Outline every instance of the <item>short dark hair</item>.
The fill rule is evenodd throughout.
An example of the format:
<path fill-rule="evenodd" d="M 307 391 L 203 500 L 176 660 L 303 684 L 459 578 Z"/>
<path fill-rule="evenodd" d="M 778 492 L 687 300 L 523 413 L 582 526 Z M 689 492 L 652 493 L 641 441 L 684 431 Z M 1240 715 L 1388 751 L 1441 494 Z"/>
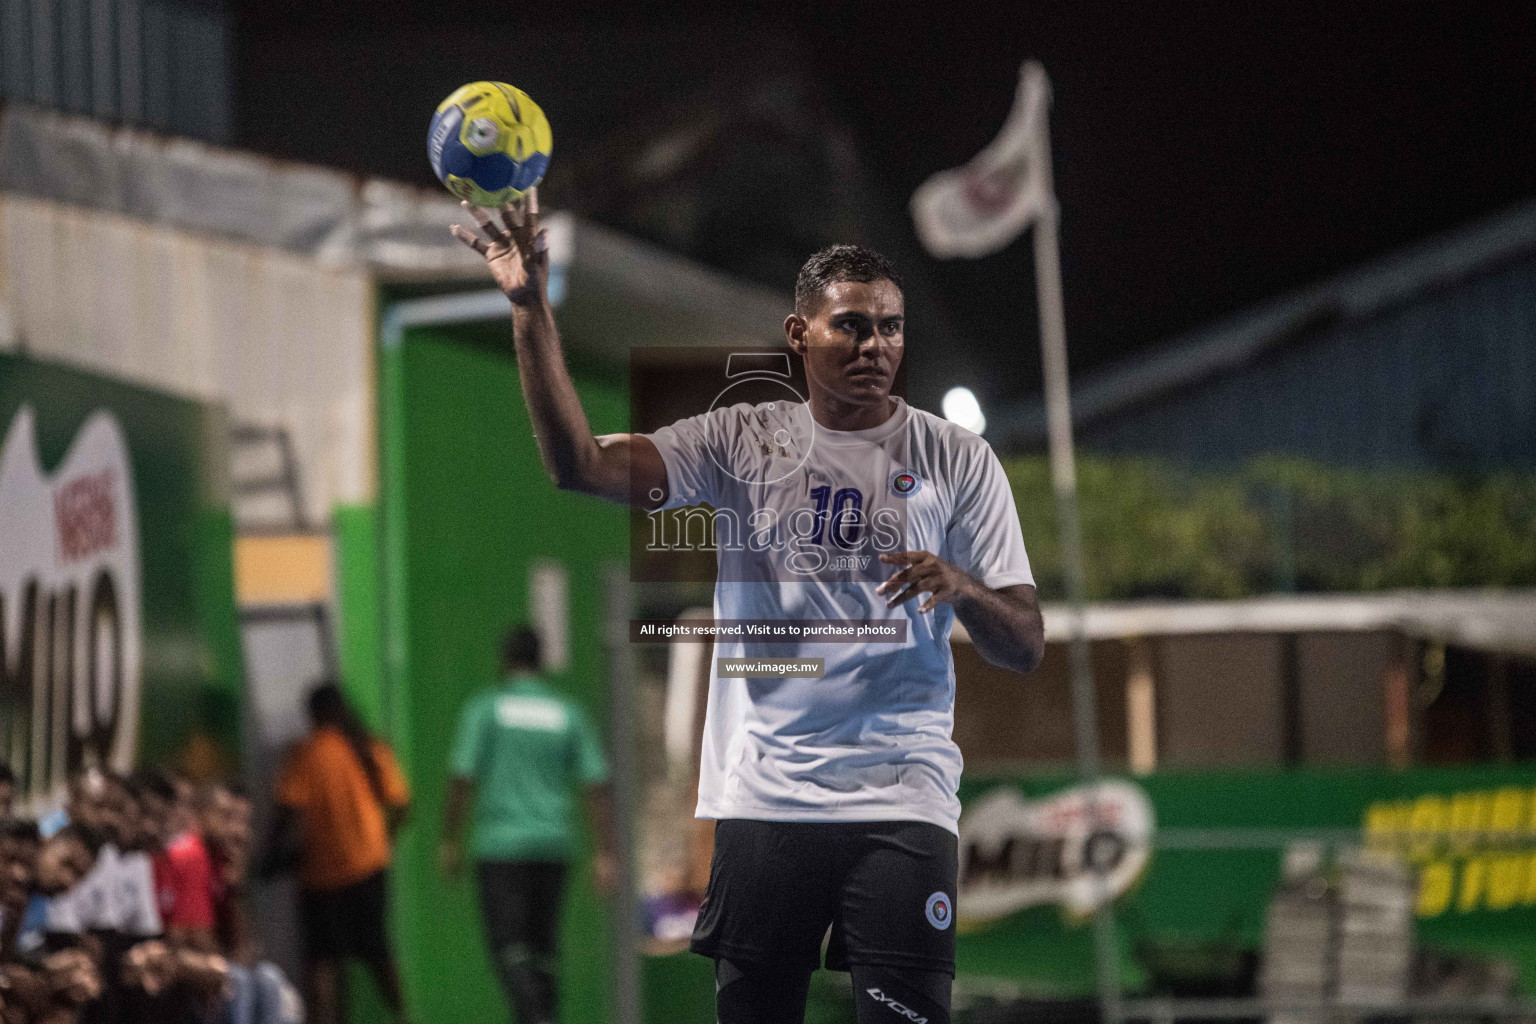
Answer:
<path fill-rule="evenodd" d="M 865 247 L 848 244 L 835 244 L 819 250 L 806 260 L 798 274 L 795 290 L 795 311 L 803 315 L 818 303 L 829 285 L 839 282 L 866 282 L 889 279 L 901 290 L 902 280 L 892 263 L 883 255 Z"/>
<path fill-rule="evenodd" d="M 0 785 L 9 785 L 14 788 L 16 784 L 16 778 L 14 773 L 8 763 L 0 762 Z"/>
<path fill-rule="evenodd" d="M 503 670 L 510 670 L 519 668 L 538 669 L 541 664 L 541 642 L 538 634 L 530 627 L 525 624 L 519 624 L 509 628 L 503 636 L 501 648 Z"/>
<path fill-rule="evenodd" d="M 74 839 L 80 842 L 94 854 L 98 852 L 105 841 L 101 834 L 96 830 L 79 822 L 70 822 L 62 827 L 48 839 L 58 841 Z"/>
<path fill-rule="evenodd" d="M 307 710 L 312 720 L 318 723 L 327 723 L 334 724 L 347 714 L 348 708 L 344 694 L 338 682 L 331 679 L 324 679 L 314 686 L 308 697 Z"/>
<path fill-rule="evenodd" d="M 174 780 L 166 773 L 157 769 L 146 769 L 135 773 L 131 779 L 141 798 L 146 795 L 151 795 L 164 800 L 169 803 L 174 803 L 178 796 Z"/>
<path fill-rule="evenodd" d="M 36 822 L 28 819 L 15 818 L 0 821 L 0 838 L 21 842 L 41 842 L 41 837 L 40 831 Z"/>

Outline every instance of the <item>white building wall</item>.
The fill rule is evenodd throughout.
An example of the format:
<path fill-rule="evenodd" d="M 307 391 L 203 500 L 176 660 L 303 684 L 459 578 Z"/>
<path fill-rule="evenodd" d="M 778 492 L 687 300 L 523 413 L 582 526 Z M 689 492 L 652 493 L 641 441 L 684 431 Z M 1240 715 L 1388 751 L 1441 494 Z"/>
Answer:
<path fill-rule="evenodd" d="M 0 192 L 0 345 L 193 397 L 226 403 L 232 421 L 287 426 L 294 442 L 311 522 L 324 523 L 333 504 L 371 502 L 374 495 L 374 288 L 365 270 L 322 264 L 310 258 L 240 242 L 197 236 L 116 215 Z"/>

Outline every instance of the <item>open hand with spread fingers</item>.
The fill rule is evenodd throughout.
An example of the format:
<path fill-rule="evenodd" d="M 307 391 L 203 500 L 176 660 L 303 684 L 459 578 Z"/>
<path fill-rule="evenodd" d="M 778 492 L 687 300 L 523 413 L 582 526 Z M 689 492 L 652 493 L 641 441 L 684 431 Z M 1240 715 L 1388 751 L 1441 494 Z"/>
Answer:
<path fill-rule="evenodd" d="M 462 201 L 461 205 L 474 218 L 479 228 L 478 233 L 456 223 L 449 228 L 453 235 L 484 257 L 497 284 L 516 306 L 528 306 L 545 297 L 548 272 L 548 233 L 540 227 L 537 188 L 532 188 L 520 198 L 508 203 L 499 210 L 500 222 L 485 208 Z"/>
<path fill-rule="evenodd" d="M 922 593 L 931 595 L 919 607 L 919 612 L 929 612 L 941 602 L 955 603 L 976 594 L 982 583 L 952 564 L 927 551 L 904 551 L 880 554 L 881 563 L 906 566 L 875 588 L 877 594 L 887 595 L 887 607 L 895 607 Z"/>

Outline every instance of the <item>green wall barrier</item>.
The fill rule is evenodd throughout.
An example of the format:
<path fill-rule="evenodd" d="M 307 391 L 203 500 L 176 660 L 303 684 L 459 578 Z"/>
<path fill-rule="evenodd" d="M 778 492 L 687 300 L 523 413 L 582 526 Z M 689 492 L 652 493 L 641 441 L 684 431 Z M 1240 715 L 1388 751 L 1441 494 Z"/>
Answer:
<path fill-rule="evenodd" d="M 372 505 L 338 505 L 332 511 L 333 561 L 337 609 L 337 652 L 343 685 L 356 709 L 372 729 L 385 731 L 384 686 L 384 647 L 382 635 L 381 579 L 379 513 Z"/>
<path fill-rule="evenodd" d="M 384 685 L 380 705 L 414 788 L 413 816 L 400 842 L 395 875 L 396 922 L 413 1019 L 431 1024 L 508 1020 L 508 1013 L 487 961 L 471 881 L 446 882 L 437 871 L 436 856 L 446 784 L 445 761 L 460 708 L 471 692 L 495 680 L 497 640 L 508 623 L 528 617 L 528 569 L 536 559 L 552 559 L 565 565 L 570 590 L 570 668 L 552 681 L 586 705 L 597 723 L 605 722 L 607 674 L 602 628 L 603 570 L 626 560 L 626 520 L 623 510 L 556 490 L 542 470 L 512 360 L 483 346 L 455 342 L 452 330 L 416 330 L 401 347 L 381 353 L 383 536 Z M 606 1021 L 607 910 L 591 890 L 586 847 L 573 873 L 562 938 L 563 1022 Z M 628 411 L 623 389 L 591 380 L 577 384 L 593 428 L 600 433 L 624 429 Z M 356 523 L 339 546 L 366 549 L 366 527 Z M 356 666 L 374 657 L 361 638 L 348 648 Z"/>

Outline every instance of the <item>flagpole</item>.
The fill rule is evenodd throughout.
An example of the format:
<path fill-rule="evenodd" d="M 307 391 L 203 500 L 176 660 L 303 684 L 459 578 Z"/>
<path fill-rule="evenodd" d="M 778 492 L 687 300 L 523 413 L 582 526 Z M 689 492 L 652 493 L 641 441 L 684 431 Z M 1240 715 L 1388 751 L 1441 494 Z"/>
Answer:
<path fill-rule="evenodd" d="M 1092 834 L 1096 792 L 1101 770 L 1097 722 L 1096 695 L 1086 623 L 1087 589 L 1081 525 L 1077 495 L 1058 232 L 1059 211 L 1054 192 L 1047 104 L 1042 104 L 1038 128 L 1041 151 L 1036 168 L 1044 200 L 1033 222 L 1033 242 L 1050 468 L 1057 515 L 1060 548 L 1069 605 L 1070 667 L 1078 772 L 1088 794 L 1088 834 Z M 1103 1024 L 1118 1024 L 1121 1019 L 1118 946 L 1112 905 L 1102 875 L 1095 872 L 1094 944 L 1097 983 Z"/>
<path fill-rule="evenodd" d="M 926 249 L 937 258 L 980 257 L 999 251 L 1032 226 L 1051 475 L 1069 607 L 1070 668 L 1078 770 L 1088 805 L 1084 855 L 1091 855 L 1101 769 L 1091 652 L 1085 624 L 1087 595 L 1082 534 L 1076 488 L 1058 235 L 1059 212 L 1054 195 L 1048 115 L 1051 88 L 1043 66 L 1032 60 L 1024 63 L 1014 104 L 999 136 L 965 167 L 936 172 L 914 192 L 911 205 L 915 228 Z M 1094 896 L 1095 970 L 1102 1018 L 1105 1024 L 1118 1024 L 1122 1018 L 1118 948 L 1107 880 L 1094 865 L 1088 864 Z"/>

